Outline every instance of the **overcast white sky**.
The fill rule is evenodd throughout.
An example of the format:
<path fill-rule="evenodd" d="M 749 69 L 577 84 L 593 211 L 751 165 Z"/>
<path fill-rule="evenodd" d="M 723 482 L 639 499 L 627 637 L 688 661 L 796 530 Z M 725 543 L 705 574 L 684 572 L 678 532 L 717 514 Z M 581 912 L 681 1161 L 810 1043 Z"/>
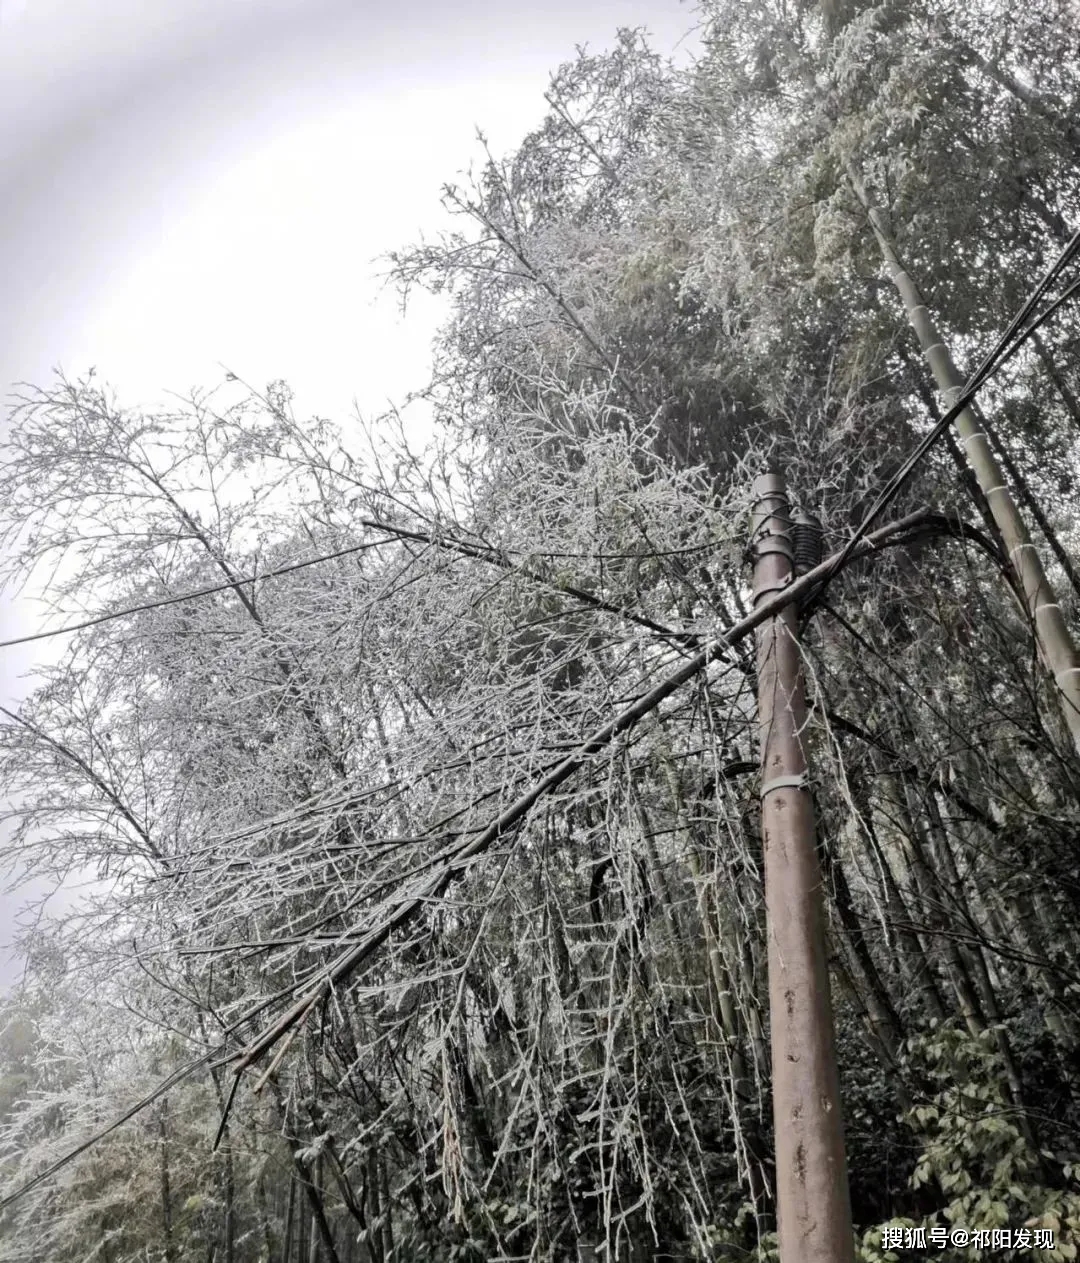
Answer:
<path fill-rule="evenodd" d="M 389 4 L 360 0 L 0 0 L 0 276 L 0 388 L 5 399 L 19 380 L 45 385 L 56 365 L 73 375 L 94 366 L 129 405 L 222 380 L 222 363 L 256 386 L 284 376 L 296 390 L 296 411 L 345 419 L 355 399 L 363 413 L 375 412 L 425 381 L 428 342 L 441 313 L 435 302 L 418 303 L 402 323 L 391 294 L 380 294 L 378 255 L 443 226 L 439 189 L 476 158 L 475 127 L 481 126 L 497 153 L 507 150 L 542 118 L 548 75 L 582 43 L 606 48 L 619 26 L 646 26 L 658 51 L 686 54 L 696 45 L 694 6 L 681 0 L 557 0 L 521 7 L 491 0 Z M 9 706 L 26 688 L 17 678 L 33 662 L 29 652 L 0 649 L 0 701 Z M 33 607 L 0 599 L 0 640 L 35 631 Z M 0 901 L 0 945 L 14 908 Z"/>

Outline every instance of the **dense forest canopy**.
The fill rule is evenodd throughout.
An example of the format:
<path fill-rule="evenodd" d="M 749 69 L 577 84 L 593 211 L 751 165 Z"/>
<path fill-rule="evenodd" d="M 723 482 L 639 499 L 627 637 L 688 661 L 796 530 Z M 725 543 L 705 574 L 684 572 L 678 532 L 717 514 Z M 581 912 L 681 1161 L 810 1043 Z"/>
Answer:
<path fill-rule="evenodd" d="M 783 469 L 797 507 L 821 518 L 825 553 L 841 549 L 970 371 L 1080 225 L 1080 37 L 1067 0 L 704 0 L 702 55 L 677 71 L 628 30 L 603 54 L 585 50 L 553 75 L 543 125 L 444 195 L 460 229 L 391 260 L 404 299 L 419 285 L 451 296 L 425 393 L 437 426 L 425 450 L 410 448 L 393 414 L 343 426 L 297 416 L 283 382 L 260 393 L 233 381 L 168 414 L 132 411 L 95 380 L 58 380 L 25 396 L 7 425 L 0 488 L 9 581 L 43 583 L 58 622 L 82 624 L 0 735 L 13 878 L 97 879 L 75 911 L 26 933 L 27 973 L 0 1022 L 0 1260 L 253 1263 L 777 1257 L 754 656 L 750 640 L 722 641 L 748 614 L 751 482 L 769 466 Z M 1080 412 L 1080 309 L 1064 303 L 978 393 L 979 440 L 949 428 L 890 500 L 887 519 L 925 510 L 922 528 L 849 562 L 799 615 L 807 722 L 857 1258 L 894 1261 L 925 1232 L 963 1228 L 933 1257 L 1075 1259 L 1080 1241 L 1080 772 L 1064 671 L 1080 614 L 1080 534 L 1075 509 Z M 1036 547 L 1012 534 L 984 461 L 995 461 Z"/>

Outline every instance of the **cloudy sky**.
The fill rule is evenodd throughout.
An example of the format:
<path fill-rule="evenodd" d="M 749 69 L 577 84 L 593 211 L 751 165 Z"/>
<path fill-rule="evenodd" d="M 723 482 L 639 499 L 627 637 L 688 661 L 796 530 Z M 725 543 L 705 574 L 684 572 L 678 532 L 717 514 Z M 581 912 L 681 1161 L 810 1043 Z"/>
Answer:
<path fill-rule="evenodd" d="M 0 388 L 6 400 L 18 381 L 46 384 L 55 366 L 74 376 L 94 365 L 127 404 L 160 401 L 166 392 L 217 384 L 225 365 L 256 386 L 284 376 L 297 391 L 296 410 L 344 419 L 355 402 L 367 414 L 424 382 L 429 340 L 441 313 L 435 302 L 420 303 L 401 321 L 392 295 L 381 291 L 379 255 L 443 225 L 438 191 L 476 159 L 475 128 L 482 128 L 497 154 L 508 149 L 543 116 L 548 75 L 581 44 L 604 49 L 619 26 L 645 26 L 658 50 L 686 57 L 696 44 L 694 7 L 683 0 L 557 0 L 521 7 L 491 0 L 390 4 L 361 0 L 0 0 L 0 276 Z M 31 652 L 0 648 L 0 701 L 9 706 L 24 692 Z M 0 598 L 0 640 L 37 630 L 33 605 Z M 0 944 L 14 906 L 0 902 Z"/>

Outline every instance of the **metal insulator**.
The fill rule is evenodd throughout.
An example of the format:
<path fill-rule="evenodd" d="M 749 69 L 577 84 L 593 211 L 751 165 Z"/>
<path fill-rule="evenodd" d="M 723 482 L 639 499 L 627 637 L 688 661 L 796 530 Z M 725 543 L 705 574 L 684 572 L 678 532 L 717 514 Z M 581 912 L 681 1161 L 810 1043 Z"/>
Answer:
<path fill-rule="evenodd" d="M 794 566 L 796 575 L 801 576 L 819 564 L 823 558 L 823 528 L 819 518 L 803 509 L 796 509 L 793 519 L 793 538 Z"/>

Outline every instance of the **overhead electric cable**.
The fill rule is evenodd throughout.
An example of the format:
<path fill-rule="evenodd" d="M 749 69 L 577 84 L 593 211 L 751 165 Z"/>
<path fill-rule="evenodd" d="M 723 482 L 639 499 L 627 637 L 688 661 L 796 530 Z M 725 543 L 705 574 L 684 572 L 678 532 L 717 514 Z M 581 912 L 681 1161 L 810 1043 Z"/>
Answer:
<path fill-rule="evenodd" d="M 1074 282 L 1013 340 L 1015 334 L 1052 283 L 1080 250 L 1080 229 L 1063 248 L 1009 326 L 966 383 L 962 394 L 917 446 L 884 488 L 838 556 L 829 575 L 820 582 L 819 590 L 828 584 L 849 560 L 851 552 L 911 476 L 913 471 L 959 414 L 972 403 L 978 391 L 1055 312 L 1080 291 L 1080 280 Z M 362 543 L 246 577 L 124 608 L 59 628 L 1 641 L 0 649 L 69 634 L 129 615 L 184 602 L 293 572 L 388 543 L 388 539 Z M 436 533 L 417 532 L 389 524 L 363 519 L 360 525 L 386 532 L 393 538 L 409 538 L 434 544 L 444 542 L 462 554 L 489 561 L 508 558 L 507 552 L 487 546 L 477 546 L 451 539 L 441 541 Z M 678 641 L 682 634 L 640 618 L 635 619 L 665 637 Z M 631 612 L 591 598 L 591 603 L 617 614 L 633 617 Z M 583 596 L 578 590 L 552 584 L 572 596 Z"/>
<path fill-rule="evenodd" d="M 0 649 L 72 633 L 134 614 L 199 598 L 300 570 L 324 562 L 384 545 L 389 540 L 374 540 L 278 567 L 251 576 L 238 578 L 208 587 L 166 597 L 103 614 L 80 622 L 21 637 L 0 641 Z"/>
<path fill-rule="evenodd" d="M 891 477 L 846 544 L 837 555 L 834 564 L 817 589 L 822 591 L 850 559 L 852 551 L 884 510 L 894 500 L 920 463 L 959 415 L 970 406 L 981 387 L 1008 362 L 1019 349 L 1051 316 L 1080 291 L 1080 280 L 1074 281 L 1038 316 L 1023 328 L 1038 301 L 1080 251 L 1080 229 L 1068 241 L 1004 332 L 968 380 L 961 394 L 917 445 L 898 471 Z"/>
<path fill-rule="evenodd" d="M 346 931 L 353 939 L 337 939 L 346 950 L 329 964 L 312 968 L 306 975 L 264 999 L 229 1026 L 228 1034 L 282 1000 L 312 987 L 268 1029 L 258 1034 L 236 1058 L 227 1056 L 221 1064 L 232 1061 L 235 1076 L 257 1060 L 309 1014 L 313 1006 L 366 959 L 396 927 L 406 924 L 419 908 L 441 898 L 447 886 L 498 840 L 513 831 L 540 798 L 559 786 L 594 755 L 627 730 L 766 619 L 816 586 L 829 564 L 828 559 L 754 610 L 726 633 L 712 638 L 696 655 L 588 737 L 568 757 L 542 774 L 521 796 L 472 838 L 442 849 L 427 865 L 408 874 L 418 878 L 412 889 L 387 899 L 369 920 Z M 19 1188 L 0 1199 L 0 1211 L 15 1202 L 205 1064 L 225 1046 L 222 1042 L 160 1083 L 158 1087 L 93 1136 L 66 1153 Z M 860 554 L 872 552 L 927 525 L 935 517 L 923 509 L 880 528 L 860 547 Z M 442 862 L 443 868 L 430 872 L 433 865 Z"/>
<path fill-rule="evenodd" d="M 398 540 L 409 540 L 446 548 L 468 557 L 500 566 L 505 570 L 517 569 L 525 578 L 540 583 L 595 608 L 630 620 L 675 643 L 688 643 L 688 634 L 671 629 L 631 610 L 614 605 L 579 588 L 550 580 L 523 568 L 515 568 L 510 560 L 511 551 L 470 544 L 435 532 L 424 532 L 370 519 L 361 519 L 358 525 L 385 533 L 386 539 L 369 541 L 245 577 L 127 607 L 57 628 L 0 642 L 1 649 L 72 633 L 134 614 L 196 599 L 289 573 L 368 549 L 383 546 Z"/>
<path fill-rule="evenodd" d="M 301 1024 L 318 1001 L 331 993 L 335 983 L 344 980 L 380 946 L 394 929 L 407 923 L 423 904 L 441 898 L 447 887 L 496 841 L 516 828 L 540 798 L 568 779 L 593 756 L 634 725 L 766 619 L 791 602 L 821 590 L 853 555 L 870 553 L 899 534 L 924 524 L 929 516 L 924 510 L 880 529 L 877 539 L 864 537 L 877 516 L 891 502 L 940 435 L 989 379 L 1049 317 L 1080 290 L 1080 281 L 1074 282 L 1016 337 L 1043 294 L 1080 249 L 1080 232 L 1075 234 L 956 400 L 895 474 L 841 551 L 766 601 L 723 635 L 718 635 L 675 671 L 588 737 L 573 753 L 538 779 L 477 836 L 432 858 L 445 866 L 380 908 L 382 916 L 354 929 L 362 936 L 333 961 L 263 1001 L 230 1026 L 230 1033 L 286 996 L 293 996 L 310 982 L 315 984 L 269 1027 L 249 1042 L 232 1069 L 236 1076 L 262 1057 L 290 1031 Z M 2 648 L 80 630 L 112 619 L 230 589 L 374 547 L 384 541 L 372 541 L 258 574 L 108 614 L 74 625 L 0 643 Z M 225 1046 L 221 1043 L 175 1073 L 118 1118 L 0 1201 L 0 1210 L 16 1201 L 203 1065 Z"/>

